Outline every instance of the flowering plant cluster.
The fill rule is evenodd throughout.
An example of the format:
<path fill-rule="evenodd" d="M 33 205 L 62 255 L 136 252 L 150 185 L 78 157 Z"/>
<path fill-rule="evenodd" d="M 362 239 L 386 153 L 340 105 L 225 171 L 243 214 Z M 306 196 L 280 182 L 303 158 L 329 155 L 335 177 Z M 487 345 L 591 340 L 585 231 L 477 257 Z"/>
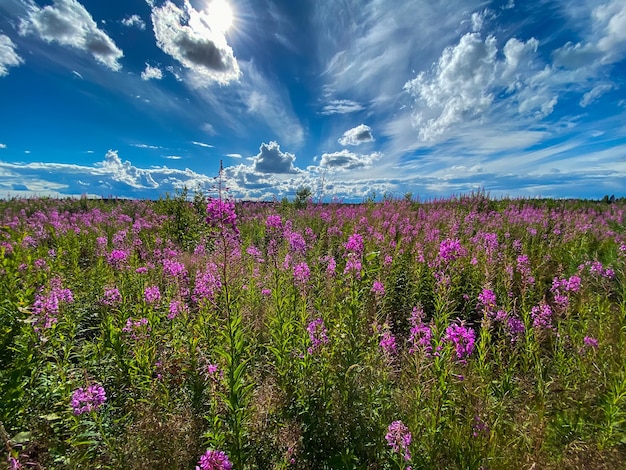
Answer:
<path fill-rule="evenodd" d="M 79 415 L 84 413 L 98 410 L 103 405 L 106 400 L 106 395 L 105 390 L 100 384 L 94 384 L 87 387 L 86 389 L 81 387 L 72 392 L 71 403 L 74 415 Z"/>

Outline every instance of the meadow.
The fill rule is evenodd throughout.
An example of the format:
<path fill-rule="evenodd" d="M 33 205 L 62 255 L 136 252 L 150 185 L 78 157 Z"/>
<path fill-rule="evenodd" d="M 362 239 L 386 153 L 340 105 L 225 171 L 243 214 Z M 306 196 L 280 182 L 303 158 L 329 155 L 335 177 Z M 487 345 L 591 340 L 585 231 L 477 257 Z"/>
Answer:
<path fill-rule="evenodd" d="M 0 442 L 4 450 L 0 468 L 49 469 L 525 469 L 626 468 L 626 203 L 570 200 L 491 199 L 481 193 L 419 203 L 409 198 L 351 205 L 237 202 L 184 193 L 154 201 L 63 199 L 16 199 L 0 201 Z"/>

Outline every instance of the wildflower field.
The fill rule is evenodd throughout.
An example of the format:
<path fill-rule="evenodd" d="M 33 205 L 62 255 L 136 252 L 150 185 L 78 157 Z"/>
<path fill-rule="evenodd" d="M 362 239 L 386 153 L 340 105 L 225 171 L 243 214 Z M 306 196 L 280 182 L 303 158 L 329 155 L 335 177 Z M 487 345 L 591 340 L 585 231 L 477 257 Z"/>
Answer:
<path fill-rule="evenodd" d="M 235 203 L 198 195 L 191 201 L 184 194 L 155 201 L 22 199 L 0 201 L 0 434 L 3 453 L 0 468 L 55 469 L 527 469 L 626 469 L 626 203 L 519 199 L 492 200 L 481 194 L 422 203 L 406 199 L 358 204 Z"/>

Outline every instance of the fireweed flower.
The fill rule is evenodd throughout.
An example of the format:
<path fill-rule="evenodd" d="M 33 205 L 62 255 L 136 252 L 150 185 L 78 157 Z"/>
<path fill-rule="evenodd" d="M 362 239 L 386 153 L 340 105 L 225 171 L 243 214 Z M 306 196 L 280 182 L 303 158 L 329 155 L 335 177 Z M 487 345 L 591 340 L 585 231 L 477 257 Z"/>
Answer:
<path fill-rule="evenodd" d="M 545 329 L 552 329 L 552 310 L 549 305 L 543 303 L 538 306 L 534 306 L 531 310 L 531 317 L 533 321 L 533 328 L 538 330 Z"/>
<path fill-rule="evenodd" d="M 385 437 L 393 452 L 402 455 L 406 462 L 411 459 L 411 455 L 409 449 L 412 439 L 411 433 L 406 425 L 402 421 L 398 420 L 391 423 L 388 428 L 388 431 Z"/>
<path fill-rule="evenodd" d="M 599 341 L 595 338 L 589 336 L 585 336 L 583 340 L 585 346 L 593 349 L 597 349 L 599 344 Z"/>
<path fill-rule="evenodd" d="M 129 257 L 129 252 L 125 250 L 121 249 L 114 249 L 109 253 L 107 255 L 107 261 L 113 268 L 117 269 L 121 269 L 127 266 L 127 262 Z"/>
<path fill-rule="evenodd" d="M 393 334 L 386 328 L 382 335 L 379 343 L 380 347 L 386 355 L 390 356 L 394 355 L 397 351 L 397 346 L 395 338 Z"/>
<path fill-rule="evenodd" d="M 266 229 L 276 229 L 281 230 L 282 228 L 282 221 L 280 215 L 269 215 L 266 220 Z"/>
<path fill-rule="evenodd" d="M 87 389 L 81 388 L 76 389 L 72 394 L 71 403 L 74 415 L 79 415 L 87 412 L 96 411 L 106 400 L 105 388 L 98 384 L 88 386 Z"/>
<path fill-rule="evenodd" d="M 310 269 L 306 262 L 303 262 L 293 267 L 293 271 L 294 281 L 301 286 L 305 286 L 309 279 L 310 275 Z"/>
<path fill-rule="evenodd" d="M 215 299 L 222 287 L 221 281 L 218 272 L 217 264 L 212 263 L 206 266 L 206 271 L 197 271 L 195 281 L 192 298 L 194 302 L 199 304 L 204 300 L 211 302 Z"/>
<path fill-rule="evenodd" d="M 146 338 L 150 336 L 149 333 L 151 329 L 147 318 L 142 318 L 138 320 L 133 320 L 132 318 L 128 318 L 125 326 L 122 331 L 130 334 L 130 337 L 134 340 L 141 340 Z"/>
<path fill-rule="evenodd" d="M 306 241 L 300 233 L 296 232 L 292 232 L 285 234 L 285 236 L 289 243 L 292 252 L 301 254 L 305 254 L 307 246 L 306 245 Z"/>
<path fill-rule="evenodd" d="M 62 288 L 61 279 L 56 277 L 51 279 L 49 292 L 45 293 L 42 288 L 35 296 L 35 300 L 32 309 L 32 313 L 37 319 L 35 326 L 35 331 L 39 331 L 40 325 L 44 328 L 51 328 L 53 324 L 57 323 L 60 310 L 60 305 L 72 303 L 74 300 L 72 291 L 66 288 Z"/>
<path fill-rule="evenodd" d="M 512 343 L 516 342 L 521 336 L 524 333 L 525 329 L 524 323 L 519 319 L 515 317 L 508 317 L 506 325 L 506 329 Z"/>
<path fill-rule="evenodd" d="M 356 255 L 360 255 L 363 253 L 364 247 L 363 237 L 360 234 L 356 233 L 349 237 L 348 241 L 344 245 L 346 252 L 355 254 Z"/>
<path fill-rule="evenodd" d="M 440 242 L 439 251 L 439 258 L 446 262 L 453 261 L 458 258 L 467 255 L 467 250 L 460 245 L 460 240 L 456 239 L 446 239 Z"/>
<path fill-rule="evenodd" d="M 169 312 L 167 316 L 168 320 L 172 320 L 182 313 L 188 313 L 188 308 L 187 304 L 181 301 L 177 300 L 172 300 L 169 305 Z"/>
<path fill-rule="evenodd" d="M 479 302 L 482 307 L 483 313 L 489 314 L 493 313 L 497 306 L 495 293 L 492 290 L 485 288 L 478 297 Z"/>
<path fill-rule="evenodd" d="M 384 296 L 385 292 L 384 285 L 379 281 L 374 281 L 371 291 L 372 292 L 378 296 Z"/>
<path fill-rule="evenodd" d="M 239 232 L 236 226 L 236 222 L 237 216 L 235 212 L 235 206 L 234 202 L 210 198 L 207 204 L 206 215 L 207 213 L 206 221 L 211 227 L 218 228 L 227 228 L 231 229 L 238 236 Z"/>
<path fill-rule="evenodd" d="M 344 274 L 349 274 L 353 271 L 356 279 L 361 279 L 361 273 L 362 265 L 360 259 L 353 255 L 348 257 L 344 270 Z"/>
<path fill-rule="evenodd" d="M 196 470 L 231 470 L 233 466 L 225 452 L 216 450 L 207 450 L 205 454 L 200 457 Z"/>
<path fill-rule="evenodd" d="M 473 352 L 475 341 L 475 333 L 473 329 L 466 327 L 462 324 L 453 324 L 446 328 L 445 334 L 443 340 L 447 342 L 450 342 L 454 345 L 457 359 L 463 360 Z"/>
<path fill-rule="evenodd" d="M 161 299 L 161 294 L 158 286 L 150 286 L 145 289 L 144 294 L 144 298 L 147 304 L 153 304 L 159 302 Z"/>
<path fill-rule="evenodd" d="M 122 300 L 122 297 L 118 289 L 114 287 L 115 288 L 109 288 L 105 289 L 103 298 L 101 299 L 102 304 L 112 307 L 120 304 Z"/>
<path fill-rule="evenodd" d="M 330 341 L 327 336 L 327 330 L 325 326 L 322 318 L 317 318 L 309 323 L 307 327 L 307 332 L 309 333 L 309 337 L 312 344 L 307 350 L 308 354 L 313 354 L 322 344 L 326 344 Z"/>
<path fill-rule="evenodd" d="M 411 345 L 409 352 L 412 353 L 422 350 L 426 356 L 430 356 L 432 352 L 432 346 L 431 342 L 432 338 L 432 331 L 430 327 L 423 323 L 423 319 L 424 313 L 422 309 L 414 306 L 409 321 L 411 326 L 409 339 L 408 340 Z"/>

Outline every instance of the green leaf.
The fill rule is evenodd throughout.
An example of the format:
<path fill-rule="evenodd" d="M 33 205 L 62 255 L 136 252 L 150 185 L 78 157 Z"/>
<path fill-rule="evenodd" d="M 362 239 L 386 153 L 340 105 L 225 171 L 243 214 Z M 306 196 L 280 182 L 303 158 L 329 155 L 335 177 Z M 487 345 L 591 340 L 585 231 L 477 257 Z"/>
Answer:
<path fill-rule="evenodd" d="M 29 431 L 22 431 L 24 432 L 20 432 L 14 436 L 11 440 L 12 443 L 18 444 L 22 444 L 26 443 L 30 441 L 32 437 L 32 433 Z"/>

